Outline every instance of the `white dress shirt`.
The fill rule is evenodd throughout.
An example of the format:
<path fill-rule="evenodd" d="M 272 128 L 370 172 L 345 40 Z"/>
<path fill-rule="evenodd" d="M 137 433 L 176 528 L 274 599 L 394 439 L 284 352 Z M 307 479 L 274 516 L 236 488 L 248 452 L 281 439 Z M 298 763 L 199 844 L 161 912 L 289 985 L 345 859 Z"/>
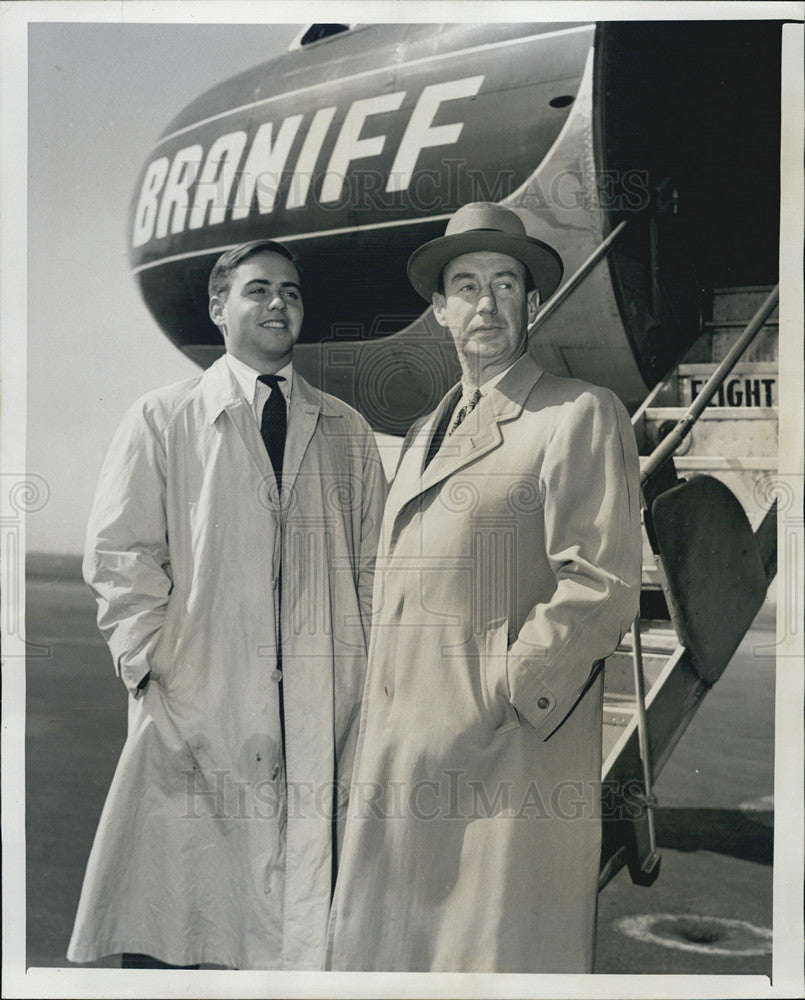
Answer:
<path fill-rule="evenodd" d="M 225 356 L 230 369 L 235 377 L 245 399 L 251 408 L 258 427 L 261 425 L 263 408 L 272 391 L 269 386 L 258 380 L 262 372 L 256 370 L 228 352 Z M 280 388 L 288 405 L 291 401 L 293 384 L 293 365 L 290 361 L 286 366 L 275 373 L 279 378 L 284 378 L 285 382 L 280 382 Z"/>

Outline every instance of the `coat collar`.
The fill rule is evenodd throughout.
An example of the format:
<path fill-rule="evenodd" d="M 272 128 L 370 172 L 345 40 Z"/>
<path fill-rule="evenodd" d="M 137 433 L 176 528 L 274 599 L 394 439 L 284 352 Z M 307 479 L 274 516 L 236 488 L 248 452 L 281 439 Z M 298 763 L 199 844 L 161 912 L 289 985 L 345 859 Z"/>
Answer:
<path fill-rule="evenodd" d="M 201 396 L 208 421 L 213 424 L 222 413 L 243 398 L 237 380 L 223 356 L 213 363 L 203 374 L 200 381 Z M 295 368 L 294 373 L 294 384 L 291 405 L 298 406 L 306 412 L 322 413 L 326 416 L 341 416 L 329 397 L 306 381 Z"/>
<path fill-rule="evenodd" d="M 424 462 L 434 433 L 447 407 L 455 400 L 456 385 L 451 389 L 415 435 L 403 456 L 389 496 L 388 504 L 389 524 L 393 524 L 402 509 L 413 499 L 498 446 L 502 440 L 501 424 L 517 418 L 521 413 L 526 399 L 544 371 L 527 352 L 511 368 L 501 380 L 482 397 L 476 408 L 454 435 L 444 441 L 443 446 L 425 469 Z"/>
<path fill-rule="evenodd" d="M 212 425 L 225 413 L 229 416 L 254 464 L 265 481 L 272 484 L 275 476 L 250 406 L 243 396 L 237 380 L 223 356 L 205 371 L 200 381 L 200 392 L 207 421 Z M 298 474 L 303 458 L 317 425 L 319 415 L 338 418 L 342 415 L 327 395 L 314 387 L 295 370 L 292 398 L 289 405 L 288 428 L 283 464 L 283 499 L 289 496 Z M 270 492 L 276 498 L 276 492 L 273 488 Z"/>
<path fill-rule="evenodd" d="M 215 361 L 202 375 L 199 385 L 202 400 L 207 420 L 210 424 L 214 423 L 223 411 L 228 407 L 233 405 L 242 398 L 237 381 L 223 356 Z"/>

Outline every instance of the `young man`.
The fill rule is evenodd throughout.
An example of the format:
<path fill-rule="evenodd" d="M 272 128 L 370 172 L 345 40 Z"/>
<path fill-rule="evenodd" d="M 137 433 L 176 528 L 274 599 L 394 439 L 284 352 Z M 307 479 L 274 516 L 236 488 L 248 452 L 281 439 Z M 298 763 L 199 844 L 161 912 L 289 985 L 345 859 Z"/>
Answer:
<path fill-rule="evenodd" d="M 68 957 L 77 963 L 124 952 L 124 966 L 212 964 L 243 969 L 308 969 L 320 966 L 335 865 L 340 788 L 348 787 L 364 676 L 373 568 L 386 484 L 370 427 L 350 406 L 313 388 L 293 369 L 292 354 L 304 319 L 299 275 L 288 248 L 268 240 L 238 246 L 221 256 L 210 275 L 210 314 L 222 333 L 227 353 L 199 377 L 147 394 L 130 409 L 109 450 L 90 520 L 83 572 L 99 603 L 98 621 L 130 696 L 126 741 L 92 849 Z"/>
<path fill-rule="evenodd" d="M 609 390 L 544 373 L 527 351 L 528 326 L 561 280 L 562 264 L 554 249 L 527 235 L 518 214 L 497 205 L 477 202 L 457 210 L 442 237 L 418 249 L 408 262 L 411 281 L 453 336 L 463 380 L 408 436 L 385 508 L 375 586 L 375 614 L 350 811 L 330 926 L 328 965 L 343 970 L 538 972 L 592 971 L 600 838 L 600 784 L 603 686 L 600 661 L 614 650 L 638 608 L 641 561 L 637 451 L 626 411 Z"/>

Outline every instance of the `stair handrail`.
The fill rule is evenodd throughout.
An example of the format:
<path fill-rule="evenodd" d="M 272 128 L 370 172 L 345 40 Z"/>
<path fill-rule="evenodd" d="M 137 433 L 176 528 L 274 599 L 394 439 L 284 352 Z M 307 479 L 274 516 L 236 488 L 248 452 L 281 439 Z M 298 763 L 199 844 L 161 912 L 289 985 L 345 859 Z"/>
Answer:
<path fill-rule="evenodd" d="M 632 425 L 636 427 L 639 421 L 654 402 L 657 397 L 662 391 L 668 387 L 674 370 L 672 368 L 665 376 L 662 380 L 655 385 L 632 416 L 631 421 Z"/>
<path fill-rule="evenodd" d="M 693 427 L 745 351 L 757 335 L 779 300 L 779 283 L 772 290 L 726 355 L 718 365 L 698 394 L 687 411 L 680 419 L 672 430 L 660 443 L 651 454 L 642 468 L 640 486 L 644 486 L 661 465 L 674 453 L 681 443 L 690 433 Z"/>
<path fill-rule="evenodd" d="M 528 331 L 530 335 L 535 331 L 555 313 L 588 275 L 601 259 L 608 255 L 614 245 L 626 229 L 630 225 L 650 207 L 656 206 L 670 184 L 670 177 L 665 177 L 654 189 L 652 198 L 630 216 L 620 221 L 593 251 L 539 313 Z"/>
<path fill-rule="evenodd" d="M 533 324 L 529 327 L 528 332 L 530 336 L 560 308 L 572 293 L 587 276 L 599 261 L 609 253 L 615 243 L 626 229 L 640 213 L 639 212 L 617 224 L 607 237 L 599 244 L 550 301 L 538 314 Z"/>
<path fill-rule="evenodd" d="M 637 721 L 638 744 L 643 774 L 643 803 L 646 808 L 646 816 L 649 845 L 649 852 L 643 863 L 644 870 L 649 871 L 659 864 L 654 818 L 654 811 L 657 806 L 657 800 L 653 790 L 654 768 L 650 745 L 646 701 L 645 677 L 640 626 L 640 616 L 638 612 L 632 624 L 632 654 L 633 678 L 635 686 Z"/>
<path fill-rule="evenodd" d="M 718 365 L 685 414 L 649 457 L 641 472 L 641 488 L 645 487 L 651 477 L 673 453 L 690 432 L 704 410 L 762 327 L 779 300 L 779 285 L 776 285 L 725 357 Z M 654 817 L 657 802 L 653 787 L 653 767 L 647 714 L 644 666 L 640 630 L 640 614 L 632 622 L 632 660 L 635 691 L 638 743 L 643 775 L 643 799 L 648 836 L 648 852 L 642 860 L 641 871 L 645 871 L 647 881 L 651 881 L 659 871 L 660 855 L 657 846 Z M 632 419 L 634 426 L 668 382 L 670 372 L 650 393 Z"/>

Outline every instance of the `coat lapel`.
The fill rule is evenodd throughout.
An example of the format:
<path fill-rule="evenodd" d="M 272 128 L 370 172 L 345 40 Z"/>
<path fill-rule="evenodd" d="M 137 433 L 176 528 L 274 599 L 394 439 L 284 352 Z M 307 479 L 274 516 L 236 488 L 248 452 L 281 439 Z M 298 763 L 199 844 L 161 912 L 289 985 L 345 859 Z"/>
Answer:
<path fill-rule="evenodd" d="M 426 417 L 421 428 L 408 448 L 405 457 L 409 459 L 410 464 L 407 469 L 408 474 L 413 473 L 418 477 L 423 474 L 427 457 L 434 437 L 443 421 L 447 419 L 454 408 L 460 397 L 461 384 L 459 383 L 450 389 L 432 413 Z"/>
<path fill-rule="evenodd" d="M 292 397 L 288 413 L 287 433 L 282 473 L 283 483 L 283 496 L 290 496 L 300 469 L 301 464 L 318 422 L 319 415 L 326 406 L 326 398 L 302 378 L 295 370 Z"/>
<path fill-rule="evenodd" d="M 226 362 L 225 357 L 221 357 L 209 368 L 203 374 L 200 385 L 207 420 L 212 424 L 225 412 L 235 428 L 242 443 L 263 480 L 273 482 L 273 469 L 251 409 L 249 405 L 243 397 L 234 375 Z"/>
<path fill-rule="evenodd" d="M 264 481 L 271 484 L 270 493 L 276 498 L 275 480 L 272 466 L 251 409 L 243 397 L 233 373 L 223 357 L 206 370 L 201 379 L 201 392 L 207 418 L 212 424 L 225 412 L 234 426 L 245 448 Z M 327 401 L 327 397 L 314 388 L 295 371 L 292 395 L 288 410 L 287 436 L 283 462 L 283 499 L 290 496 L 305 454 L 317 425 L 320 412 L 324 412 L 329 416 L 341 416 Z"/>
<path fill-rule="evenodd" d="M 386 523 L 390 526 L 401 509 L 421 491 L 421 483 L 427 455 L 434 435 L 447 410 L 454 408 L 460 384 L 452 387 L 430 415 L 424 418 L 421 426 L 404 448 L 396 473 L 390 487 L 386 508 Z"/>
<path fill-rule="evenodd" d="M 527 398 L 543 371 L 527 352 L 489 392 L 482 397 L 477 407 L 451 436 L 445 439 L 439 451 L 425 469 L 424 464 L 430 442 L 446 407 L 455 405 L 454 390 L 451 390 L 425 422 L 404 455 L 388 499 L 387 508 L 387 524 L 393 539 L 397 519 L 407 505 L 414 499 L 499 446 L 502 440 L 500 425 L 519 416 Z"/>

